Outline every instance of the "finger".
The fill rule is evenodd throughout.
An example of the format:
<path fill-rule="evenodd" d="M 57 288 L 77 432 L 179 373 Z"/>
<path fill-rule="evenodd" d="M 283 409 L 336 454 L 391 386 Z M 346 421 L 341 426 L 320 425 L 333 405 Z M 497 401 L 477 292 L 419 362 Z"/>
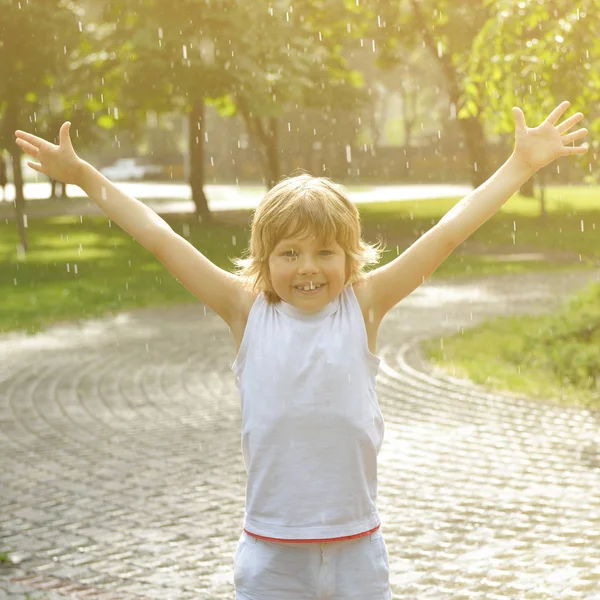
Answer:
<path fill-rule="evenodd" d="M 513 114 L 515 121 L 516 131 L 524 132 L 527 128 L 524 114 L 522 110 L 518 107 L 513 107 L 512 112 L 513 110 Z"/>
<path fill-rule="evenodd" d="M 574 155 L 583 154 L 587 152 L 588 150 L 588 145 L 583 144 L 585 145 L 577 146 L 578 147 L 570 146 L 565 146 L 563 149 L 563 155 Z"/>
<path fill-rule="evenodd" d="M 579 112 L 565 120 L 565 121 L 556 127 L 556 128 L 559 133 L 563 133 L 567 131 L 578 122 L 584 118 L 583 113 Z"/>
<path fill-rule="evenodd" d="M 550 122 L 554 126 L 562 114 L 567 110 L 571 103 L 567 101 L 563 101 L 552 111 L 546 119 L 546 122 Z"/>
<path fill-rule="evenodd" d="M 39 148 L 45 141 L 41 138 L 23 131 L 18 130 L 14 133 L 18 138 L 23 139 L 35 146 Z"/>
<path fill-rule="evenodd" d="M 72 148 L 72 145 L 69 134 L 70 131 L 71 123 L 67 121 L 61 127 L 59 133 L 60 146 L 66 146 Z"/>
<path fill-rule="evenodd" d="M 572 133 L 562 136 L 561 135 L 561 139 L 566 145 L 566 143 L 570 143 L 586 136 L 588 132 L 588 130 L 584 128 Z"/>
<path fill-rule="evenodd" d="M 38 172 L 43 172 L 40 164 L 28 161 L 27 164 L 30 167 L 34 170 Z"/>
<path fill-rule="evenodd" d="M 39 149 L 26 141 L 21 139 L 17 139 L 16 144 L 25 152 L 35 158 L 39 155 Z"/>

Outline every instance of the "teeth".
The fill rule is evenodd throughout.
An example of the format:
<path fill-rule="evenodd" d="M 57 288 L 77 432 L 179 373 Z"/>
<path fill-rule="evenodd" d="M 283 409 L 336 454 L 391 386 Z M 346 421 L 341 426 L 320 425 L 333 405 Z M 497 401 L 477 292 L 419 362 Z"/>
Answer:
<path fill-rule="evenodd" d="M 320 285 L 314 286 L 316 285 L 311 285 L 313 286 L 297 286 L 297 289 L 300 289 L 304 291 L 310 291 L 314 289 L 317 289 L 321 287 Z"/>

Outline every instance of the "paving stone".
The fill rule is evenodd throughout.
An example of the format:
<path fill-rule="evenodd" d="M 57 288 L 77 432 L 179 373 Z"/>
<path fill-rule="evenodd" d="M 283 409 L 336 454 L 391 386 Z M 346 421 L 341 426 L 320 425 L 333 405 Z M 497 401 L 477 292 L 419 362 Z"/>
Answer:
<path fill-rule="evenodd" d="M 11 334 L 0 337 L 0 449 L 4 461 L 0 473 L 0 548 L 23 555 L 17 567 L 0 570 L 0 600 L 61 600 L 91 598 L 99 600 L 229 599 L 233 596 L 232 559 L 243 521 L 245 473 L 239 445 L 240 405 L 230 367 L 235 352 L 226 327 L 215 315 L 194 304 L 124 313 L 115 318 L 64 324 L 32 337 Z M 386 423 L 385 441 L 379 458 L 379 504 L 390 561 L 394 598 L 512 599 L 577 598 L 597 599 L 600 586 L 600 464 L 600 414 L 487 390 L 442 374 L 419 358 L 419 340 L 459 331 L 499 314 L 535 314 L 550 310 L 569 293 L 600 277 L 600 271 L 427 282 L 388 315 L 380 331 L 378 397 Z"/>

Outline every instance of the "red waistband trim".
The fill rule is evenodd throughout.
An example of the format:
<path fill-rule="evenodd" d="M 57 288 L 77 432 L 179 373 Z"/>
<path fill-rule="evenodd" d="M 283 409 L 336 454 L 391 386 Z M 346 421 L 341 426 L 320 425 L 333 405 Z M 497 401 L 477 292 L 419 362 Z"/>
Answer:
<path fill-rule="evenodd" d="M 284 539 L 265 537 L 252 533 L 245 529 L 243 530 L 250 536 L 268 541 L 292 543 L 315 543 L 319 542 L 324 543 L 337 541 L 341 541 L 363 537 L 371 534 L 380 528 L 381 524 L 369 531 L 349 536 L 336 538 L 314 539 Z"/>

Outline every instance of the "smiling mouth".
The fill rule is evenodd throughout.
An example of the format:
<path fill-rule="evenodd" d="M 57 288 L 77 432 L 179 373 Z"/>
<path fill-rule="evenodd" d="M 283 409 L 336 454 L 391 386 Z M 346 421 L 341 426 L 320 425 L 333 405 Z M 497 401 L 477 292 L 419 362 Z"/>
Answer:
<path fill-rule="evenodd" d="M 309 291 L 314 291 L 320 289 L 325 284 L 320 284 L 314 285 L 316 284 L 309 284 L 311 285 L 299 286 L 293 286 L 296 290 L 308 292 Z"/>

